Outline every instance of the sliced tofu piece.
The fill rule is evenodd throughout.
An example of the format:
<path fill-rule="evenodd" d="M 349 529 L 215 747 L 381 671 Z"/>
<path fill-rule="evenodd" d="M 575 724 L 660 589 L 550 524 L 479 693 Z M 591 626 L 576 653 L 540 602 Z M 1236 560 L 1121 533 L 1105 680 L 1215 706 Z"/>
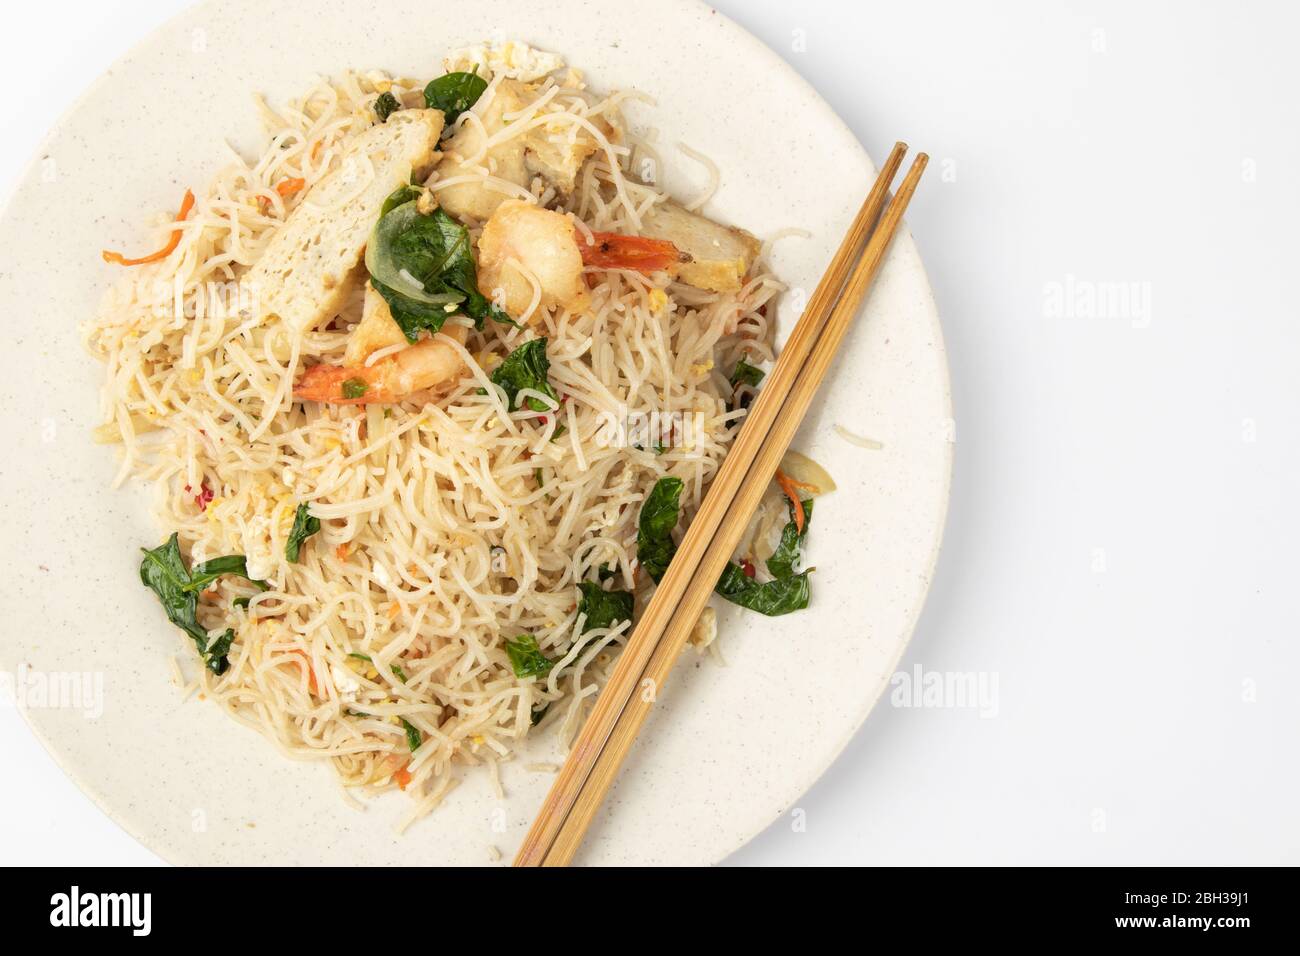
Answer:
<path fill-rule="evenodd" d="M 399 344 L 409 344 L 402 330 L 394 320 L 387 302 L 371 285 L 367 284 L 366 288 L 361 321 L 349 336 L 344 358 L 344 366 L 361 365 L 375 351 Z"/>
<path fill-rule="evenodd" d="M 413 173 L 422 176 L 434 162 L 444 119 L 440 110 L 403 110 L 359 136 L 341 158 L 341 165 L 314 185 L 273 238 L 244 281 L 252 288 L 261 317 L 274 314 L 296 329 L 308 330 L 337 314 L 347 297 L 368 237 L 378 218 L 383 202 L 397 187 L 410 182 Z"/>
<path fill-rule="evenodd" d="M 669 240 L 693 260 L 680 266 L 677 278 L 686 284 L 709 291 L 725 293 L 737 291 L 761 249 L 761 243 L 752 235 L 742 230 L 721 225 L 671 202 L 657 204 L 643 220 L 642 234 L 650 238 Z"/>
<path fill-rule="evenodd" d="M 436 182 L 462 176 L 474 177 L 469 181 L 456 183 L 435 192 L 439 205 L 456 218 L 486 221 L 511 194 L 495 189 L 481 178 L 485 168 L 492 177 L 523 187 L 530 179 L 525 164 L 525 137 L 516 136 L 492 148 L 475 162 L 471 162 L 482 150 L 484 136 L 478 124 L 467 120 L 443 147 L 443 157 L 437 167 L 437 177 L 427 184 L 435 187 Z M 507 126 L 505 115 L 523 109 L 527 101 L 523 85 L 516 80 L 504 80 L 499 83 L 491 100 L 487 103 L 479 117 L 488 137 Z"/>

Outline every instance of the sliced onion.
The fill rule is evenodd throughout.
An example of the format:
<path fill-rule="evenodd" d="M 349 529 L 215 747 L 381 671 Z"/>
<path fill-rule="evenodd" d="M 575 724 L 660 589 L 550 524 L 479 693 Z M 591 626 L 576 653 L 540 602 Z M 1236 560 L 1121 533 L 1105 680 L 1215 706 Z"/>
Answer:
<path fill-rule="evenodd" d="M 759 565 L 764 564 L 775 552 L 785 525 L 788 521 L 787 500 L 782 494 L 767 494 L 760 506 L 752 537 L 751 554 L 753 561 Z"/>
<path fill-rule="evenodd" d="M 834 491 L 837 487 L 833 479 L 823 467 L 808 457 L 796 451 L 787 451 L 779 469 L 789 478 L 803 486 L 800 490 L 806 491 L 813 497 Z"/>

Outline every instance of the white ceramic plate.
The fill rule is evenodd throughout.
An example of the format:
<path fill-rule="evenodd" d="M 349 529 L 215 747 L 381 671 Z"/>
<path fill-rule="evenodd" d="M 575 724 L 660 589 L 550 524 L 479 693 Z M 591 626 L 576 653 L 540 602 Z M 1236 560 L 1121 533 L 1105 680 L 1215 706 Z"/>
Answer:
<path fill-rule="evenodd" d="M 855 138 L 808 85 L 759 42 L 707 6 L 682 0 L 616 4 L 563 0 L 541 4 L 488 0 L 467 4 L 355 0 L 270 5 L 260 0 L 212 0 L 171 22 L 110 70 L 59 124 L 24 177 L 0 222 L 0 369 L 6 453 L 0 519 L 6 543 L 0 670 L 29 676 L 88 674 L 102 682 L 102 715 L 76 707 L 26 707 L 29 723 L 63 767 L 106 812 L 163 858 L 180 863 L 462 864 L 487 862 L 494 846 L 508 862 L 552 778 L 524 766 L 525 761 L 561 759 L 549 737 L 502 770 L 506 801 L 496 800 L 484 776 L 470 773 L 441 808 L 399 838 L 392 828 L 409 804 L 395 793 L 358 812 L 344 806 L 327 765 L 286 762 L 267 742 L 201 701 L 181 702 L 167 660 L 187 647 L 137 577 L 140 547 L 162 540 L 140 488 L 112 493 L 113 455 L 90 441 L 101 369 L 80 348 L 77 330 L 112 277 L 98 250 L 146 245 L 145 217 L 171 206 L 187 185 L 204 183 L 224 162 L 223 140 L 248 153 L 261 146 L 252 92 L 280 101 L 303 92 L 314 75 L 360 67 L 436 76 L 444 53 L 483 38 L 517 38 L 564 55 L 602 89 L 635 87 L 657 98 L 657 109 L 630 109 L 633 121 L 660 129 L 666 155 L 678 140 L 710 155 L 723 170 L 723 187 L 707 211 L 763 235 L 795 225 L 813 236 L 779 242 L 773 265 L 797 289 L 812 290 L 875 174 Z M 817 779 L 861 724 L 890 676 L 917 619 L 935 562 L 948 494 L 952 445 L 947 367 L 935 307 L 915 246 L 906 234 L 896 240 L 865 313 L 795 445 L 828 467 L 840 489 L 820 503 L 809 546 L 816 569 L 812 608 L 774 621 L 727 606 L 718 616 L 725 667 L 687 651 L 579 858 L 586 864 L 716 863 L 771 823 Z M 690 196 L 705 176 L 682 156 L 666 177 L 669 189 Z M 866 451 L 835 434 L 835 423 L 884 443 Z M 779 315 L 786 332 L 797 317 L 788 296 Z"/>

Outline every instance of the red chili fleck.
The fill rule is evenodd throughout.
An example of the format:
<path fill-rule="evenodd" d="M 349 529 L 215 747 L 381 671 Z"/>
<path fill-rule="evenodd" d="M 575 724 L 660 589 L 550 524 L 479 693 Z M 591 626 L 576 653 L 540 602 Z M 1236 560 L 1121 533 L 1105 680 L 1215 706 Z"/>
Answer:
<path fill-rule="evenodd" d="M 752 579 L 756 577 L 756 569 L 753 563 L 747 558 L 743 561 L 742 568 L 743 572 L 746 577 Z"/>
<path fill-rule="evenodd" d="M 207 505 L 213 500 L 214 494 L 212 490 L 204 482 L 201 486 L 200 494 L 194 494 L 194 501 L 196 506 L 202 512 L 206 511 Z M 188 484 L 184 486 L 184 490 L 188 493 L 192 492 L 192 487 Z"/>
<path fill-rule="evenodd" d="M 543 415 L 544 416 L 540 416 L 538 420 L 540 424 L 544 426 L 548 423 L 548 417 Z"/>

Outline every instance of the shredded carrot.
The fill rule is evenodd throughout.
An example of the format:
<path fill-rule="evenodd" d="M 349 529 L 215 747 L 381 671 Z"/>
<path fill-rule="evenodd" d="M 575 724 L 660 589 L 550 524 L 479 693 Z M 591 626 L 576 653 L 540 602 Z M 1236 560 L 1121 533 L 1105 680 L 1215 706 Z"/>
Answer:
<path fill-rule="evenodd" d="M 391 620 L 395 620 L 400 613 L 401 609 L 400 603 L 396 602 L 392 602 L 387 613 L 388 618 Z"/>
<path fill-rule="evenodd" d="M 276 185 L 276 192 L 283 198 L 289 197 L 302 190 L 306 184 L 305 179 L 301 178 L 286 178 Z"/>
<path fill-rule="evenodd" d="M 404 765 L 394 772 L 392 776 L 394 780 L 398 785 L 400 789 L 404 791 L 410 783 L 412 779 L 411 773 L 406 769 L 406 765 Z"/>
<path fill-rule="evenodd" d="M 133 266 L 158 261 L 164 259 L 176 249 L 180 241 L 182 234 L 180 228 L 172 231 L 168 244 L 160 250 L 150 255 L 135 259 L 127 259 L 121 253 L 105 250 L 101 253 L 105 262 L 116 263 L 125 266 Z M 195 199 L 191 190 L 187 189 L 175 221 L 182 222 L 187 218 L 195 203 Z"/>
<path fill-rule="evenodd" d="M 335 551 L 336 557 L 341 561 L 346 560 L 349 555 L 350 549 L 350 545 L 345 542 L 337 547 Z"/>
<path fill-rule="evenodd" d="M 778 469 L 776 473 L 776 481 L 791 503 L 794 513 L 796 528 L 799 534 L 803 533 L 805 521 L 805 515 L 802 501 L 798 494 L 798 487 L 811 487 L 803 483 L 794 481 Z"/>
<path fill-rule="evenodd" d="M 304 178 L 286 178 L 276 185 L 275 190 L 282 198 L 287 198 L 299 192 L 305 188 L 306 182 Z M 260 195 L 256 197 L 259 210 L 264 214 L 268 211 L 271 203 L 270 197 L 266 195 Z"/>

